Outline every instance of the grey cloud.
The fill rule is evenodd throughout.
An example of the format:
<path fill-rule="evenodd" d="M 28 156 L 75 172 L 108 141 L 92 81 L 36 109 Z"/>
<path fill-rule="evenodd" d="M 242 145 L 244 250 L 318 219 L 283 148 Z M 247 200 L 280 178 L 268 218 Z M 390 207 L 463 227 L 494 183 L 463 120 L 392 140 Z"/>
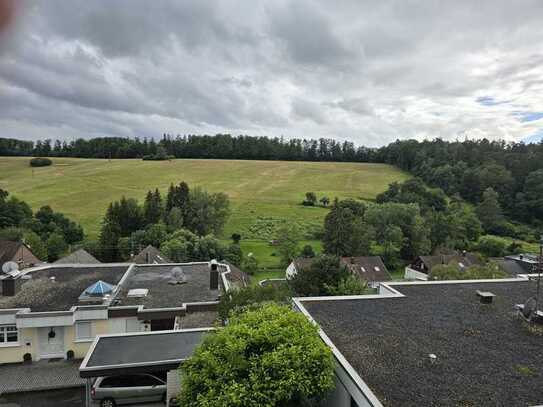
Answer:
<path fill-rule="evenodd" d="M 26 0 L 19 22 L 0 45 L 0 124 L 7 134 L 31 137 L 90 137 L 98 135 L 159 135 L 163 133 L 210 133 L 224 131 L 261 135 L 349 137 L 358 144 L 375 146 L 404 137 L 432 137 L 455 138 L 464 133 L 470 136 L 521 140 L 538 131 L 539 121 L 520 123 L 512 111 L 540 111 L 543 104 L 543 55 L 538 51 L 543 37 L 543 3 L 538 0 L 503 1 L 409 2 L 398 0 L 376 2 L 356 0 L 289 0 L 242 2 L 234 0 L 185 1 L 107 0 Z M 476 101 L 488 96 L 511 103 L 486 106 Z"/>

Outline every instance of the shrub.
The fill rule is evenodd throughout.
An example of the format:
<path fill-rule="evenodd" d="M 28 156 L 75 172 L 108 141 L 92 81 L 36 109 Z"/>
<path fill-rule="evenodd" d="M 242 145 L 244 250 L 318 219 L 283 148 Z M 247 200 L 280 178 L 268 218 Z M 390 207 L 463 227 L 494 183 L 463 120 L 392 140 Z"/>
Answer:
<path fill-rule="evenodd" d="M 301 313 L 295 312 L 288 307 L 274 304 L 267 304 L 260 307 L 232 317 L 227 326 L 206 336 L 191 358 L 181 366 L 181 391 L 179 395 L 180 405 L 187 407 L 201 407 L 238 406 L 251 407 L 264 406 L 271 407 L 303 405 L 308 399 L 320 398 L 333 388 L 334 360 L 331 351 L 318 335 L 318 328 L 314 325 Z"/>
<path fill-rule="evenodd" d="M 52 165 L 52 160 L 48 158 L 36 157 L 37 158 L 32 158 L 29 163 L 31 167 L 41 167 L 48 166 Z"/>
<path fill-rule="evenodd" d="M 233 313 L 237 313 L 262 303 L 273 302 L 287 304 L 291 296 L 291 293 L 287 285 L 278 286 L 274 285 L 270 285 L 262 286 L 258 285 L 256 286 L 248 287 L 232 292 L 228 295 L 222 296 L 219 303 L 218 309 L 219 317 L 225 322 Z"/>
<path fill-rule="evenodd" d="M 477 246 L 479 251 L 484 255 L 488 257 L 501 257 L 507 254 L 508 241 L 502 238 L 495 236 L 489 235 L 485 235 L 480 238 Z"/>

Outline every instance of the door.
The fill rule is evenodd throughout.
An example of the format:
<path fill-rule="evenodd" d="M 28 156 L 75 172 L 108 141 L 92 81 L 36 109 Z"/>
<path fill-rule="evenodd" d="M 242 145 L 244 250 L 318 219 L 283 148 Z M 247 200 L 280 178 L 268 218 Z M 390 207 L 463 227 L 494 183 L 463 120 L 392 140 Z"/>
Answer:
<path fill-rule="evenodd" d="M 64 327 L 50 327 L 48 328 L 38 328 L 39 350 L 39 355 L 40 359 L 55 358 L 65 358 L 64 345 Z"/>

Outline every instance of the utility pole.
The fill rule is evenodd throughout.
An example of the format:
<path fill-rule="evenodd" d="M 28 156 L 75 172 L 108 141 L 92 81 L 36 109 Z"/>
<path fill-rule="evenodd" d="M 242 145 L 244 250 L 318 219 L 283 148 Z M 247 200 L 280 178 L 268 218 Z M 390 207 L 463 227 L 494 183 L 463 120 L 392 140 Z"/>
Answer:
<path fill-rule="evenodd" d="M 543 235 L 541 235 L 540 238 L 540 251 L 538 261 L 538 277 L 537 284 L 536 305 L 536 312 L 540 311 L 539 310 L 540 287 L 541 283 L 541 275 L 543 267 Z"/>

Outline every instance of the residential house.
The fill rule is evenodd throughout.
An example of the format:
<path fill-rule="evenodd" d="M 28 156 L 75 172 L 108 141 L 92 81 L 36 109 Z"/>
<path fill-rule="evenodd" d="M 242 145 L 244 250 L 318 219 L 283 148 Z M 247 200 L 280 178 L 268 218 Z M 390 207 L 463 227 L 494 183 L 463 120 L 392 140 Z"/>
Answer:
<path fill-rule="evenodd" d="M 97 264 L 101 262 L 85 250 L 83 249 L 79 249 L 66 256 L 55 261 L 54 264 Z"/>
<path fill-rule="evenodd" d="M 345 265 L 354 275 L 358 275 L 360 279 L 368 282 L 368 286 L 372 288 L 377 288 L 380 282 L 390 281 L 392 279 L 380 256 L 359 256 L 355 257 L 341 257 L 341 263 Z"/>
<path fill-rule="evenodd" d="M 133 263 L 93 264 L 50 264 L 27 269 L 15 275 L 5 275 L 0 278 L 3 288 L 0 298 L 0 363 L 22 362 L 25 357 L 34 360 L 54 358 L 83 358 L 96 335 L 163 330 L 178 328 L 190 328 L 210 327 L 217 318 L 217 305 L 220 297 L 234 286 L 229 278 L 230 266 L 213 261 L 181 264 L 139 265 Z"/>
<path fill-rule="evenodd" d="M 174 263 L 164 255 L 158 249 L 151 245 L 148 245 L 136 255 L 131 258 L 130 262 L 138 264 L 161 264 Z"/>
<path fill-rule="evenodd" d="M 529 325 L 518 309 L 537 293 L 537 282 L 524 277 L 498 280 L 381 283 L 379 295 L 300 298 L 294 298 L 295 307 L 319 325 L 321 338 L 331 347 L 336 360 L 336 388 L 325 403 L 327 407 L 362 407 L 401 406 L 405 407 L 470 405 L 477 406 L 530 406 L 543 405 L 543 389 L 540 372 L 543 361 L 540 331 L 543 325 Z"/>
<path fill-rule="evenodd" d="M 424 256 L 419 256 L 409 265 L 405 269 L 404 279 L 409 280 L 416 280 L 423 281 L 428 280 L 428 276 L 434 266 L 439 265 L 456 264 L 462 269 L 468 268 L 474 265 L 480 265 L 484 263 L 478 254 L 466 252 L 465 251 L 461 253 L 445 254 Z"/>
<path fill-rule="evenodd" d="M 489 259 L 497 264 L 500 268 L 508 274 L 512 276 L 516 276 L 516 275 L 533 273 L 537 272 L 537 268 L 539 261 L 539 257 L 534 254 L 519 254 L 515 255 L 512 255 L 501 258 L 495 258 Z"/>
<path fill-rule="evenodd" d="M 374 288 L 378 286 L 379 282 L 390 281 L 391 277 L 387 269 L 382 260 L 379 256 L 358 256 L 356 257 L 341 257 L 339 262 L 343 265 L 352 273 L 368 283 L 370 287 Z M 315 259 L 313 258 L 298 258 L 293 260 L 286 270 L 286 279 L 291 278 L 299 271 L 310 267 Z"/>
<path fill-rule="evenodd" d="M 0 240 L 0 272 L 4 264 L 8 262 L 12 262 L 16 263 L 19 270 L 42 263 L 32 252 L 29 246 L 23 243 L 18 241 Z"/>

